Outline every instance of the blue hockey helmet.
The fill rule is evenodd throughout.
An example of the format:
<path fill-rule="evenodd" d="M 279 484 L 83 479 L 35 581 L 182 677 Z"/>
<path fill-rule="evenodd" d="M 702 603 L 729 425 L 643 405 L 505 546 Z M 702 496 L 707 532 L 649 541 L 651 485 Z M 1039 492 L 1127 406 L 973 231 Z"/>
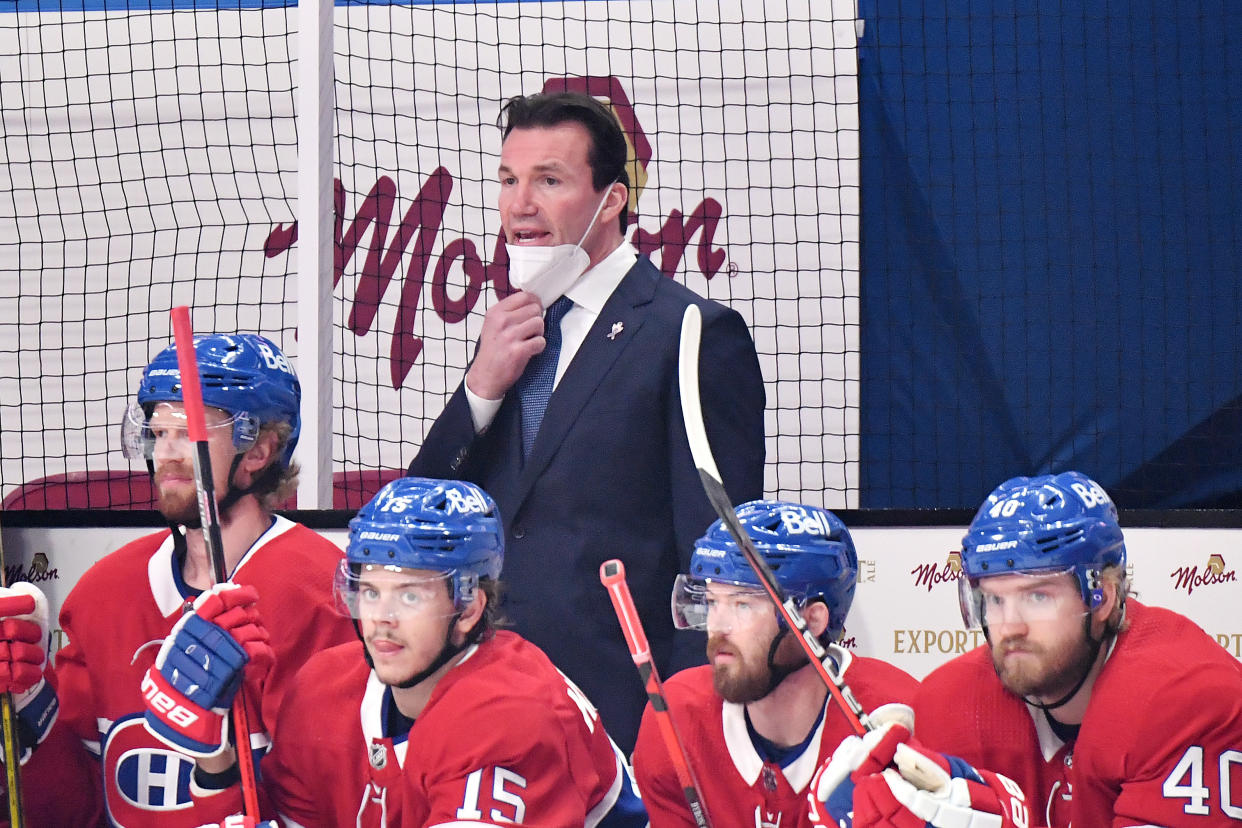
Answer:
<path fill-rule="evenodd" d="M 850 533 L 842 521 L 830 511 L 817 507 L 782 501 L 756 500 L 735 507 L 737 518 L 787 594 L 803 604 L 821 599 L 831 612 L 826 637 L 834 641 L 840 637 L 854 596 L 858 573 L 858 558 Z M 688 573 L 678 578 L 673 597 L 674 624 L 680 628 L 706 628 L 706 609 L 696 597 L 709 581 L 762 590 L 762 584 L 722 521 L 716 520 L 695 544 Z"/>
<path fill-rule="evenodd" d="M 967 626 L 973 626 L 981 616 L 977 597 L 972 595 L 980 578 L 1009 573 L 1072 572 L 1078 582 L 1084 603 L 1091 610 L 1103 603 L 1102 572 L 1108 566 L 1125 566 L 1126 553 L 1117 510 L 1107 493 L 1095 482 L 1078 471 L 1067 471 L 1059 474 L 1012 478 L 996 488 L 979 509 L 962 542 L 962 610 Z"/>
<path fill-rule="evenodd" d="M 365 565 L 439 572 L 452 579 L 454 606 L 459 609 L 472 601 L 480 579 L 498 580 L 503 565 L 504 533 L 497 507 L 489 495 L 476 485 L 462 481 L 407 477 L 388 482 L 349 523 L 350 532 L 345 558 L 338 573 L 338 596 L 355 591 L 357 575 Z"/>
<path fill-rule="evenodd" d="M 288 422 L 292 429 L 281 458 L 281 466 L 288 467 L 300 434 L 300 383 L 287 359 L 273 342 L 256 334 L 208 334 L 194 337 L 203 403 L 233 415 L 233 442 L 240 452 L 252 445 L 262 425 L 272 422 Z M 155 402 L 182 402 L 181 376 L 175 345 L 170 345 L 158 354 L 144 370 L 137 393 L 137 408 L 126 419 L 141 418 L 143 426 Z M 133 440 L 122 439 L 128 454 Z"/>

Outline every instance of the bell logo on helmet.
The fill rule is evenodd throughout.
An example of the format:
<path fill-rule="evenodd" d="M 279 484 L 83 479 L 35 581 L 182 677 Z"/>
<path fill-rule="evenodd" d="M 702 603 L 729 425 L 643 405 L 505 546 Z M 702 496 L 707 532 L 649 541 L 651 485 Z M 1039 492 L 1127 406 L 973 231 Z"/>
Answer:
<path fill-rule="evenodd" d="M 1077 482 L 1073 482 L 1070 487 L 1079 497 L 1087 508 L 1091 508 L 1098 505 L 1107 505 L 1111 504 L 1111 500 L 1104 490 L 1097 484 L 1093 482 L 1089 485 Z"/>
<path fill-rule="evenodd" d="M 480 495 L 474 492 L 466 492 L 456 489 L 450 489 L 445 493 L 448 503 L 448 513 L 453 514 L 486 514 L 490 508 Z"/>
<path fill-rule="evenodd" d="M 827 518 L 823 513 L 816 510 L 805 510 L 785 509 L 780 512 L 780 517 L 785 531 L 790 534 L 800 534 L 827 537 L 831 537 L 832 531 Z"/>
<path fill-rule="evenodd" d="M 283 354 L 276 353 L 273 349 L 261 342 L 256 342 L 256 348 L 259 352 L 268 368 L 275 370 L 280 370 L 292 375 L 294 373 Z"/>

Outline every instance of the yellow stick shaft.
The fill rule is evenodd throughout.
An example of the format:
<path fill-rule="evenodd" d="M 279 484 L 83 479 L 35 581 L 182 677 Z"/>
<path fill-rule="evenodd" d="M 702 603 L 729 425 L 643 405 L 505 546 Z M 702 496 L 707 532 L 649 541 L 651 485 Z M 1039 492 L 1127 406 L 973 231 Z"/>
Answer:
<path fill-rule="evenodd" d="M 24 824 L 21 800 L 20 767 L 20 755 L 12 694 L 7 692 L 0 694 L 0 720 L 2 720 L 4 757 L 9 821 L 12 828 L 21 828 Z M 0 530 L 0 585 L 7 586 L 7 572 L 3 547 L 2 530 Z"/>

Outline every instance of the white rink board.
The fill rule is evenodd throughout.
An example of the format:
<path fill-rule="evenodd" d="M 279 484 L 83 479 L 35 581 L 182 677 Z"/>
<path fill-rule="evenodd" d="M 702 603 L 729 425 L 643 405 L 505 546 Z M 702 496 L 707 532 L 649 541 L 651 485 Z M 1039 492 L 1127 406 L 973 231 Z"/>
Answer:
<path fill-rule="evenodd" d="M 956 582 L 947 563 L 950 554 L 957 551 L 965 528 L 863 528 L 851 530 L 860 556 L 860 582 L 846 628 L 846 642 L 859 653 L 887 660 L 920 678 L 946 660 L 983 641 L 981 634 L 964 631 L 958 610 Z M 1242 657 L 1242 584 L 1236 571 L 1242 564 L 1242 530 L 1129 528 L 1125 531 L 1134 589 L 1142 602 L 1167 607 L 1192 618 L 1236 657 Z M 47 593 L 54 615 L 80 575 L 98 558 L 134 538 L 152 531 L 148 528 L 9 528 L 4 533 L 6 558 L 10 566 L 18 566 Z M 347 539 L 345 530 L 330 530 L 322 533 L 342 547 Z M 53 648 L 59 648 L 59 630 L 54 632 Z M 601 586 L 600 601 L 609 600 Z M 39 553 L 44 562 L 31 563 Z"/>

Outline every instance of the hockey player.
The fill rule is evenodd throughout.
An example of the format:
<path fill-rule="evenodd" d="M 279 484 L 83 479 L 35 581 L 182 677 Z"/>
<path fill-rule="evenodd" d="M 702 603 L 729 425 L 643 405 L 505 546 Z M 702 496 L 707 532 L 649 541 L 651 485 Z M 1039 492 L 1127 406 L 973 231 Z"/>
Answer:
<path fill-rule="evenodd" d="M 962 544 L 961 605 L 966 626 L 982 626 L 988 643 L 934 670 L 924 681 L 915 704 L 918 744 L 894 746 L 891 739 L 857 760 L 875 769 L 914 750 L 942 770 L 938 783 L 912 785 L 909 771 L 893 769 L 867 775 L 854 774 L 854 825 L 916 825 L 1075 826 L 1237 826 L 1242 812 L 1242 666 L 1197 626 L 1179 614 L 1128 600 L 1125 546 L 1115 507 L 1103 489 L 1078 471 L 1053 475 L 1014 478 L 998 486 L 980 508 Z M 960 757 L 953 761 L 920 745 Z M 965 767 L 965 761 L 1005 776 Z"/>
<path fill-rule="evenodd" d="M 503 529 L 492 498 L 471 483 L 404 477 L 388 484 L 351 521 L 348 549 L 335 578 L 338 606 L 355 624 L 360 640 L 317 654 L 302 668 L 277 721 L 272 750 L 262 761 L 263 786 L 288 826 L 400 826 L 525 824 L 543 826 L 645 826 L 648 819 L 632 789 L 627 764 L 606 733 L 593 705 L 535 646 L 511 632 L 496 630 L 497 586 L 503 559 Z"/>
<path fill-rule="evenodd" d="M 809 824 L 806 792 L 817 767 L 850 730 L 794 635 L 787 628 L 727 529 L 717 520 L 695 544 L 688 574 L 677 577 L 672 598 L 675 626 L 708 631 L 708 665 L 686 669 L 663 684 L 669 708 L 700 784 L 702 801 L 717 825 L 778 826 L 785 828 Z M 736 515 L 788 594 L 797 600 L 810 629 L 826 647 L 861 704 L 867 707 L 912 700 L 918 683 L 903 671 L 878 660 L 855 656 L 837 645 L 855 592 L 859 562 L 849 531 L 831 511 L 781 501 L 753 501 L 737 507 Z M 635 774 L 654 827 L 695 825 L 650 704 L 643 716 L 634 757 Z"/>
<path fill-rule="evenodd" d="M 144 724 L 144 695 L 150 695 L 158 652 L 162 660 L 186 644 L 170 634 L 191 604 L 215 597 L 212 606 L 228 605 L 228 592 L 256 595 L 272 641 L 250 642 L 252 651 L 271 657 L 265 685 L 247 688 L 256 708 L 250 719 L 259 746 L 264 742 L 262 722 L 272 722 L 293 672 L 314 651 L 353 638 L 353 628 L 330 609 L 330 584 L 340 549 L 317 534 L 271 512 L 296 486 L 296 466 L 290 462 L 298 436 L 300 387 L 294 372 L 274 343 L 255 335 L 212 335 L 195 338 L 222 524 L 224 554 L 232 585 L 246 585 L 233 591 L 211 590 L 212 576 L 199 520 L 193 466 L 193 445 L 187 438 L 175 350 L 169 346 L 147 366 L 121 432 L 127 454 L 146 458 L 161 512 L 172 527 L 132 542 L 103 558 L 84 574 L 63 604 L 60 620 L 69 642 L 56 656 L 57 691 L 49 703 L 60 703 L 60 719 L 99 761 L 95 779 L 82 783 L 102 788 L 108 817 L 114 825 L 172 828 L 215 822 L 231 811 L 213 812 L 208 804 L 191 809 L 190 785 L 195 760 L 156 739 Z"/>

